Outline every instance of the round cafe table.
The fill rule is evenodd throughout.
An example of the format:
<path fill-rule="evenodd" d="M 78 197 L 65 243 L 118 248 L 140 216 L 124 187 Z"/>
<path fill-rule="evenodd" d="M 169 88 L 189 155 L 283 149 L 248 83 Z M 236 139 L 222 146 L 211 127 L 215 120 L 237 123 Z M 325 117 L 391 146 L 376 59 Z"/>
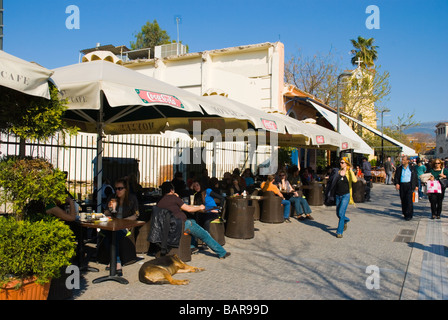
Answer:
<path fill-rule="evenodd" d="M 254 237 L 254 212 L 255 208 L 253 206 L 249 206 L 249 200 L 258 200 L 256 199 L 252 199 L 250 196 L 246 197 L 236 196 L 238 197 L 227 197 L 227 206 L 228 212 L 226 218 L 226 229 L 225 234 L 227 237 L 241 239 L 250 239 Z"/>
<path fill-rule="evenodd" d="M 302 186 L 302 189 L 308 189 L 308 194 L 307 201 L 310 206 L 322 206 L 323 204 L 323 183 L 321 182 L 313 181 L 310 185 L 306 185 Z"/>

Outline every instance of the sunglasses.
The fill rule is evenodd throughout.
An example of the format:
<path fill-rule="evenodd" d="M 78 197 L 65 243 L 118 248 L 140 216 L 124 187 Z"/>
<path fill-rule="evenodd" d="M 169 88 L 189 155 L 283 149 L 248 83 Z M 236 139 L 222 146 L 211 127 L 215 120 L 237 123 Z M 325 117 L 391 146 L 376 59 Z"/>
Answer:
<path fill-rule="evenodd" d="M 342 161 L 339 163 L 343 164 L 347 162 Z"/>
<path fill-rule="evenodd" d="M 441 162 L 435 162 L 435 164 L 441 164 Z"/>
<path fill-rule="evenodd" d="M 116 188 L 115 189 L 115 190 L 120 191 L 126 188 L 122 187 L 118 187 Z"/>

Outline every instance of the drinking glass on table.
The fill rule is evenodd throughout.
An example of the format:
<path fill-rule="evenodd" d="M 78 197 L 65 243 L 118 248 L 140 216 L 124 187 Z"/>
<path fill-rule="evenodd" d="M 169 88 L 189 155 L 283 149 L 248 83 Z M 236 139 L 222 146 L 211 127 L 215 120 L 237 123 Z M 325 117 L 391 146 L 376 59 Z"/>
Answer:
<path fill-rule="evenodd" d="M 108 208 L 112 215 L 115 216 L 117 212 L 117 200 L 116 198 L 112 198 L 109 202 L 108 204 Z"/>

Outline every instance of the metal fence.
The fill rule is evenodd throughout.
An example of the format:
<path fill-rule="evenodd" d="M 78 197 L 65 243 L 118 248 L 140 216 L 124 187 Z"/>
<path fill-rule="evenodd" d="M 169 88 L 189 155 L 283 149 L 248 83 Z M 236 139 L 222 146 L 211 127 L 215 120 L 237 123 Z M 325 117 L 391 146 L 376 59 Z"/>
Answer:
<path fill-rule="evenodd" d="M 215 176 L 220 179 L 225 172 L 232 172 L 234 168 L 244 169 L 248 167 L 255 171 L 258 165 L 269 158 L 271 151 L 269 147 L 259 146 L 251 159 L 245 142 L 232 142 L 210 143 L 188 139 L 174 138 L 161 135 L 108 135 L 103 138 L 103 177 L 108 178 L 112 181 L 116 178 L 134 173 L 142 187 L 156 187 L 165 181 L 173 178 L 175 172 L 181 171 L 186 181 L 192 171 L 199 177 L 204 168 L 207 168 L 210 176 Z M 65 144 L 61 134 L 44 141 L 25 142 L 25 156 L 42 157 L 52 163 L 55 167 L 67 172 L 68 189 L 73 194 L 83 199 L 93 192 L 97 150 L 97 136 L 92 134 L 79 133 L 75 136 L 65 138 Z M 2 155 L 19 155 L 19 139 L 14 136 L 1 134 L 0 151 Z"/>

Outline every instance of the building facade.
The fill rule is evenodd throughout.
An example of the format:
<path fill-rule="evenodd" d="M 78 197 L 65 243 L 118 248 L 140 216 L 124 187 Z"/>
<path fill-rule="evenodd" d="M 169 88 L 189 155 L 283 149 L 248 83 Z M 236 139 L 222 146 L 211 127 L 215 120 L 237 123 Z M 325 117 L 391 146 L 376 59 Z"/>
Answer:
<path fill-rule="evenodd" d="M 200 96 L 215 95 L 222 95 L 239 102 L 268 112 L 283 111 L 284 59 L 284 45 L 280 42 L 264 43 L 178 55 L 164 56 L 155 55 L 155 59 L 137 59 L 123 63 L 126 67 L 191 92 Z"/>
<path fill-rule="evenodd" d="M 443 158 L 448 157 L 448 133 L 447 135 L 448 127 L 448 122 L 442 122 L 436 125 L 436 142 L 435 157 L 438 158 Z"/>

